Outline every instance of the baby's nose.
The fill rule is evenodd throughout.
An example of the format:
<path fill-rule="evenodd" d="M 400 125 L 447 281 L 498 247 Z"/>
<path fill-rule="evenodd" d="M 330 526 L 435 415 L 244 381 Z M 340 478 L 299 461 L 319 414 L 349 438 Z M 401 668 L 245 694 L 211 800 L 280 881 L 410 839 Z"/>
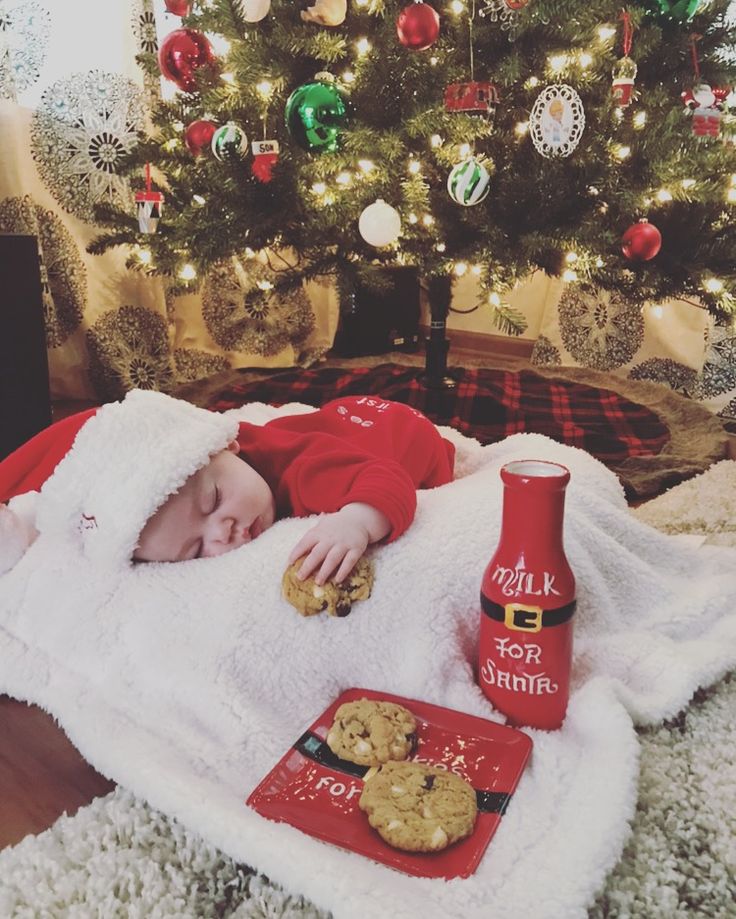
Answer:
<path fill-rule="evenodd" d="M 235 535 L 235 520 L 231 517 L 222 517 L 212 521 L 207 535 L 211 555 L 216 555 L 228 550 L 233 542 Z"/>

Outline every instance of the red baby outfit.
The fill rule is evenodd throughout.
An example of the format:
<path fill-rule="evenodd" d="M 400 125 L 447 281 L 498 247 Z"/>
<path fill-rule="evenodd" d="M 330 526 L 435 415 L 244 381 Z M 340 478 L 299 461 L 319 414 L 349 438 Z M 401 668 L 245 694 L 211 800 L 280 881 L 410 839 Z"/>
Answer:
<path fill-rule="evenodd" d="M 277 418 L 262 426 L 244 422 L 239 425 L 240 455 L 266 480 L 275 497 L 278 516 L 306 516 L 314 513 L 335 511 L 347 503 L 365 502 L 384 513 L 392 525 L 388 539 L 395 539 L 410 525 L 416 509 L 416 488 L 430 488 L 453 480 L 454 446 L 442 438 L 433 424 L 424 415 L 405 405 L 367 396 L 350 396 L 330 402 L 317 411 Z M 59 421 L 37 435 L 0 463 L 0 502 L 30 490 L 39 490 L 72 445 L 78 431 L 96 412 L 95 408 Z"/>
<path fill-rule="evenodd" d="M 369 504 L 386 515 L 391 525 L 388 541 L 398 538 L 412 522 L 416 507 L 416 489 L 436 487 L 453 479 L 454 446 L 441 437 L 435 426 L 422 414 L 403 404 L 366 396 L 349 396 L 327 403 L 318 411 L 275 419 L 264 426 L 241 422 L 238 438 L 242 457 L 265 479 L 275 496 L 277 516 L 305 516 L 320 512 L 332 512 L 353 501 Z"/>

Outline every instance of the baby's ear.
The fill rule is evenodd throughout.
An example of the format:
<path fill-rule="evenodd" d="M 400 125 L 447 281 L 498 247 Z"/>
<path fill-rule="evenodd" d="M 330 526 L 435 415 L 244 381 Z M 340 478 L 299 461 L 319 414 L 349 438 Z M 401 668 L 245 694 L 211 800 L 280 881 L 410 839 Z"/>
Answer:
<path fill-rule="evenodd" d="M 233 440 L 228 444 L 227 449 L 231 452 L 236 454 L 240 452 L 240 448 L 239 444 L 237 440 Z"/>

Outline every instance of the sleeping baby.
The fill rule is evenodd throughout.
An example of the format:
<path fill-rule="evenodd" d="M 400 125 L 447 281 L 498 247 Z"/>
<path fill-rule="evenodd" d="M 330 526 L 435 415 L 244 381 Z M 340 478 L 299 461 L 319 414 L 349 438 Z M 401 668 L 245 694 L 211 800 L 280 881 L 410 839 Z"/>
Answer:
<path fill-rule="evenodd" d="M 221 555 L 249 543 L 282 517 L 320 515 L 316 523 L 299 539 L 288 557 L 288 565 L 302 559 L 295 575 L 301 580 L 313 575 L 316 585 L 345 581 L 370 544 L 397 539 L 411 525 L 416 509 L 416 490 L 437 487 L 453 479 L 454 448 L 425 416 L 406 405 L 368 396 L 349 396 L 327 403 L 321 409 L 274 419 L 263 425 L 235 421 L 159 393 L 133 390 L 123 401 L 74 415 L 47 428 L 0 463 L 0 499 L 16 511 L 0 506 L 0 525 L 7 568 L 36 534 L 19 496 L 47 487 L 63 501 L 65 488 L 51 483 L 64 478 L 64 461 L 73 444 L 89 453 L 89 494 L 75 497 L 80 511 L 79 528 L 87 542 L 105 544 L 100 527 L 119 528 L 138 504 L 132 496 L 151 493 L 150 485 L 138 490 L 135 481 L 160 477 L 156 504 L 149 502 L 138 512 L 135 539 L 127 528 L 131 560 L 169 562 Z"/>

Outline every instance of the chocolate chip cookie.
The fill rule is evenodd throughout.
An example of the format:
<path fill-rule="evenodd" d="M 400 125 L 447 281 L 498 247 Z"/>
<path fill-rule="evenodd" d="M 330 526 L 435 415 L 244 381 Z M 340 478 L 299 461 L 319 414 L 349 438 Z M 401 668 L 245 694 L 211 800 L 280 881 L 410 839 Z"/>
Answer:
<path fill-rule="evenodd" d="M 436 767 L 413 762 L 387 762 L 366 782 L 358 804 L 368 816 L 369 823 L 389 845 L 403 850 L 415 852 L 432 852 L 440 850 L 472 834 L 477 814 L 476 793 L 470 784 L 459 776 Z"/>
<path fill-rule="evenodd" d="M 329 731 L 326 741 L 332 752 L 341 758 L 364 766 L 377 766 L 390 760 L 404 760 L 413 750 L 416 744 L 416 722 L 410 711 L 402 706 L 391 702 L 362 699 L 341 704 L 335 714 L 333 724 Z"/>
<path fill-rule="evenodd" d="M 343 617 L 349 615 L 353 602 L 366 599 L 370 596 L 373 580 L 373 564 L 363 556 L 358 562 L 346 580 L 339 584 L 329 581 L 322 585 L 316 585 L 312 576 L 300 582 L 296 574 L 303 560 L 298 560 L 285 571 L 282 581 L 283 596 L 302 616 L 310 616 L 325 612 L 332 616 Z"/>

